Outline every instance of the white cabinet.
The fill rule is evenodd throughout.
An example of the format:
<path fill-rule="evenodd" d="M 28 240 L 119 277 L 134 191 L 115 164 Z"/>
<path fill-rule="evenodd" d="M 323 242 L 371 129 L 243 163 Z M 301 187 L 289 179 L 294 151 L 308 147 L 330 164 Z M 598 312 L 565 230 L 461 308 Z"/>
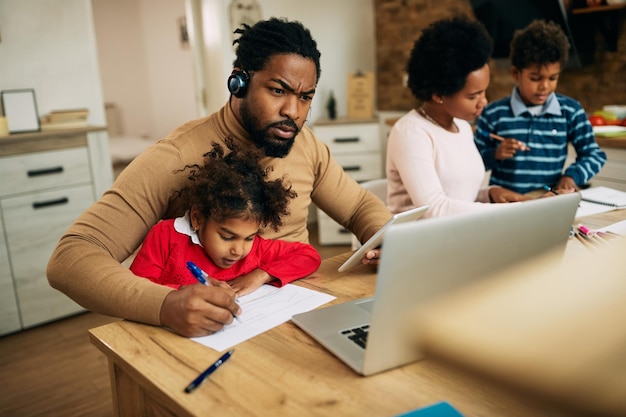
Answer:
<path fill-rule="evenodd" d="M 9 137 L 0 138 L 0 207 L 1 220 L 0 228 L 3 232 L 0 241 L 0 309 L 2 316 L 0 335 L 37 325 L 82 311 L 81 307 L 66 296 L 50 287 L 46 277 L 47 262 L 61 236 L 74 220 L 95 201 L 96 196 L 86 130 L 25 136 L 23 141 Z"/>
<path fill-rule="evenodd" d="M 5 235 L 1 221 L 0 224 L 0 257 L 0 335 L 16 331 L 21 328 L 15 292 L 11 272 L 6 244 L 4 237 Z"/>
<path fill-rule="evenodd" d="M 363 120 L 338 119 L 334 120 L 319 120 L 312 126 L 317 137 L 328 145 L 333 156 L 350 176 L 360 182 L 384 177 L 380 127 L 379 119 Z M 317 214 L 319 237 L 319 241 L 321 245 L 342 244 L 350 245 L 351 241 L 351 233 L 335 222 L 325 213 L 318 209 Z"/>

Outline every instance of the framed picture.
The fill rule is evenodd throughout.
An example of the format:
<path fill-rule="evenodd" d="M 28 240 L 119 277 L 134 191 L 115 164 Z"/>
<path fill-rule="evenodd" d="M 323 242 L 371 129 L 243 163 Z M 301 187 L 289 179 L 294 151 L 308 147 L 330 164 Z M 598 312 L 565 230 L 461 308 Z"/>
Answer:
<path fill-rule="evenodd" d="M 17 89 L 15 90 L 5 90 L 0 93 L 1 97 L 2 105 L 7 122 L 8 128 L 10 134 L 16 133 L 35 132 L 40 130 L 40 125 L 34 89 Z"/>

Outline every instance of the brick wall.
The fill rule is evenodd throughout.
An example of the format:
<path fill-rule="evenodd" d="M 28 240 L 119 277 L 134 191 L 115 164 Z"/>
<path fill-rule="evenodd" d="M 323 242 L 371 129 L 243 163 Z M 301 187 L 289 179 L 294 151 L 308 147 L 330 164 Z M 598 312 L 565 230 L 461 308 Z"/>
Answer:
<path fill-rule="evenodd" d="M 423 28 L 433 21 L 458 14 L 473 15 L 469 0 L 375 0 L 377 79 L 377 106 L 379 111 L 405 111 L 414 107 L 417 103 L 403 83 L 403 78 L 407 61 L 414 42 Z M 600 34 L 596 34 L 596 50 L 594 62 L 581 68 L 567 69 L 562 73 L 557 91 L 579 100 L 589 113 L 605 104 L 626 104 L 626 9 L 601 13 L 613 13 L 619 16 L 619 35 L 616 52 L 609 52 L 605 40 Z M 492 78 L 488 93 L 489 100 L 494 100 L 509 94 L 514 84 L 506 60 L 492 63 Z"/>

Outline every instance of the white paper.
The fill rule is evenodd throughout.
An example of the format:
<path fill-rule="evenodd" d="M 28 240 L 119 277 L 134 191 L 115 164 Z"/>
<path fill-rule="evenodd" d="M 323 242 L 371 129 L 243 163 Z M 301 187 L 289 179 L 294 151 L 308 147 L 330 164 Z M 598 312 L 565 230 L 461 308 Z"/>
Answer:
<path fill-rule="evenodd" d="M 239 298 L 238 302 L 242 309 L 242 313 L 239 317 L 240 322 L 234 319 L 232 324 L 227 326 L 220 332 L 207 336 L 193 338 L 191 339 L 218 351 L 222 351 L 283 323 L 291 319 L 293 315 L 311 310 L 333 300 L 334 296 L 291 284 L 278 288 L 267 284 L 262 286 L 254 292 Z"/>
<path fill-rule="evenodd" d="M 598 231 L 615 233 L 624 236 L 626 236 L 626 220 L 624 220 L 599 229 L 598 230 Z"/>
<path fill-rule="evenodd" d="M 580 192 L 582 197 L 615 204 L 615 206 L 592 203 L 594 202 L 581 201 L 576 213 L 576 218 L 610 211 L 620 208 L 626 207 L 626 192 L 602 186 L 585 189 Z"/>
<path fill-rule="evenodd" d="M 610 211 L 617 209 L 611 206 L 604 205 L 586 202 L 581 200 L 575 216 L 577 218 Z"/>

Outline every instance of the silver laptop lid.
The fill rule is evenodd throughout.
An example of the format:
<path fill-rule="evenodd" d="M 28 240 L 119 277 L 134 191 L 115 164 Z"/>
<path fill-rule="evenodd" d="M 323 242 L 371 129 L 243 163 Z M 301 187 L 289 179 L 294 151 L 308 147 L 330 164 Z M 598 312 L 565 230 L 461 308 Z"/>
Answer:
<path fill-rule="evenodd" d="M 422 357 L 415 347 L 419 331 L 410 327 L 410 311 L 417 305 L 469 282 L 477 280 L 502 268 L 524 260 L 558 246 L 565 247 L 580 198 L 578 192 L 520 203 L 509 204 L 498 209 L 463 215 L 420 220 L 416 222 L 394 225 L 387 231 L 378 274 L 372 317 L 365 356 L 363 374 L 368 375 L 413 361 Z"/>

